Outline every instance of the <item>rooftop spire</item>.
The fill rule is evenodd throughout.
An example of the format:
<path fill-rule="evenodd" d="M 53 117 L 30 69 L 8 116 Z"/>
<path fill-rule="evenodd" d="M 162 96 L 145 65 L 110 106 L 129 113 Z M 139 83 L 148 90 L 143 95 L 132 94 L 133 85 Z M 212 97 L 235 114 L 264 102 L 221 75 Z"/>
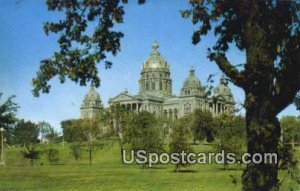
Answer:
<path fill-rule="evenodd" d="M 95 87 L 93 82 L 91 82 L 90 89 L 93 90 L 94 90 L 94 86 Z"/>
<path fill-rule="evenodd" d="M 228 85 L 227 84 L 227 82 L 223 73 L 220 80 L 220 84 Z"/>
<path fill-rule="evenodd" d="M 190 76 L 194 76 L 195 72 L 195 70 L 193 66 L 192 66 L 190 70 Z"/>
<path fill-rule="evenodd" d="M 159 46 L 156 40 L 155 40 L 152 46 L 152 54 L 159 54 L 158 50 L 159 48 Z"/>

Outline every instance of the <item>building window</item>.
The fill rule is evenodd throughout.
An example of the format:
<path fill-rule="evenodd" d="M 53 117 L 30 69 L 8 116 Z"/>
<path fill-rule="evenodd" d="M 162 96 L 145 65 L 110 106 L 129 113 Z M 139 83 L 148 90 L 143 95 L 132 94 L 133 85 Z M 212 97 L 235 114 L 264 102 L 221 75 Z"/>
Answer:
<path fill-rule="evenodd" d="M 159 90 L 162 90 L 162 82 L 160 80 L 159 86 Z"/>
<path fill-rule="evenodd" d="M 153 91 L 154 89 L 155 91 L 155 82 L 152 82 L 151 86 Z"/>
<path fill-rule="evenodd" d="M 149 88 L 149 82 L 146 82 L 146 89 L 148 92 Z"/>

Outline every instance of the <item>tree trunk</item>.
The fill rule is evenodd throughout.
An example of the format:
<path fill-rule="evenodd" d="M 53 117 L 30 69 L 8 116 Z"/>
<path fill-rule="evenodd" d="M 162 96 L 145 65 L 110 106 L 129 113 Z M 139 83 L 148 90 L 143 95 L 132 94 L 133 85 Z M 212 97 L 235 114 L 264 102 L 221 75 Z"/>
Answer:
<path fill-rule="evenodd" d="M 91 166 L 92 164 L 92 149 L 89 149 L 89 160 Z"/>
<path fill-rule="evenodd" d="M 280 125 L 273 108 L 273 105 L 270 100 L 266 99 L 261 99 L 261 96 L 256 97 L 249 93 L 246 97 L 246 116 L 247 138 L 248 153 L 252 156 L 256 153 L 260 153 L 264 159 L 264 153 L 278 153 L 278 147 L 280 136 Z M 259 164 L 252 163 L 247 164 L 246 168 L 243 173 L 242 177 L 243 189 L 245 191 L 260 191 L 279 190 L 278 179 L 278 158 L 277 162 L 273 161 L 263 162 Z"/>

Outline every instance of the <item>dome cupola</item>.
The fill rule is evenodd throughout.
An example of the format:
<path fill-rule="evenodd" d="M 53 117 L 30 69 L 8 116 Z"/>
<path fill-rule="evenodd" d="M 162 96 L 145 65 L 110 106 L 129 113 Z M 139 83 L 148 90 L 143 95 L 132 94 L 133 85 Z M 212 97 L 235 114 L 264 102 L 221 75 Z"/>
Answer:
<path fill-rule="evenodd" d="M 150 55 L 146 60 L 143 65 L 143 69 L 168 69 L 169 67 L 165 59 L 161 57 L 161 56 L 158 50 L 159 49 L 159 45 L 158 44 L 155 40 L 152 46 L 152 51 Z"/>
<path fill-rule="evenodd" d="M 171 96 L 172 92 L 172 81 L 170 77 L 170 71 L 169 66 L 167 62 L 164 58 L 162 58 L 158 50 L 159 46 L 156 40 L 153 44 L 152 47 L 152 51 L 150 55 L 143 64 L 142 66 L 141 77 L 139 81 L 140 89 L 140 90 L 139 94 L 144 95 L 148 95 L 162 98 Z"/>
<path fill-rule="evenodd" d="M 95 89 L 93 84 L 92 84 L 90 89 L 86 95 L 85 96 L 82 103 L 80 108 L 81 114 L 81 118 L 91 118 L 95 117 L 98 111 L 103 108 L 102 102 L 100 97 L 99 93 L 97 93 Z"/>
<path fill-rule="evenodd" d="M 196 76 L 195 75 L 195 69 L 192 67 L 191 67 L 189 75 L 184 81 L 183 86 L 181 90 L 180 96 L 190 96 L 199 95 L 197 96 L 203 95 L 203 89 L 201 85 L 201 83 L 198 77 Z"/>
<path fill-rule="evenodd" d="M 220 84 L 214 89 L 214 95 L 217 97 L 219 97 L 225 100 L 225 101 L 233 103 L 234 101 L 233 96 L 229 87 L 228 88 L 228 83 L 227 83 L 224 75 L 223 74 L 220 80 Z"/>
<path fill-rule="evenodd" d="M 88 103 L 89 106 L 93 105 L 98 106 L 97 103 L 100 103 L 101 105 L 101 101 L 99 93 L 96 92 L 94 86 L 92 85 L 88 93 L 85 95 L 83 103 L 86 104 Z"/>

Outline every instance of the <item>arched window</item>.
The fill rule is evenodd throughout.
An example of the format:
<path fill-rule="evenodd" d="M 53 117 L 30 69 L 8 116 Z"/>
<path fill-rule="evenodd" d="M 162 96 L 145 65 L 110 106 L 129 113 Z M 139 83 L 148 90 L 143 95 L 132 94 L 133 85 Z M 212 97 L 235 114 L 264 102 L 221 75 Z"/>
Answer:
<path fill-rule="evenodd" d="M 159 90 L 162 90 L 162 82 L 160 80 L 159 86 Z"/>
<path fill-rule="evenodd" d="M 152 82 L 151 86 L 153 91 L 154 89 L 155 91 L 155 82 Z"/>

